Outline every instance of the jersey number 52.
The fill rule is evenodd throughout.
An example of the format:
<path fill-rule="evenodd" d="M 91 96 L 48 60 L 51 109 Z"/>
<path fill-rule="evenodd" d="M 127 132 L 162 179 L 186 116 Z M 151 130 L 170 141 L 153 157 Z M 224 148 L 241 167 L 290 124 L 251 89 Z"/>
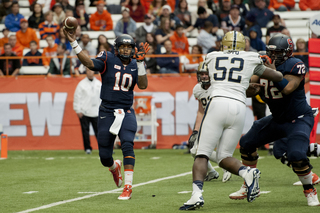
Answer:
<path fill-rule="evenodd" d="M 216 58 L 215 69 L 217 70 L 221 70 L 222 72 L 222 76 L 218 76 L 218 75 L 216 72 L 213 76 L 214 80 L 218 81 L 222 81 L 228 78 L 228 81 L 231 82 L 240 83 L 242 78 L 240 75 L 236 76 L 237 75 L 233 73 L 236 72 L 240 72 L 243 70 L 244 60 L 241 58 L 231 58 L 230 63 L 233 64 L 237 64 L 238 66 L 230 68 L 229 71 L 226 67 L 220 66 L 220 61 L 227 60 L 228 60 L 229 63 L 229 57 L 218 57 Z"/>

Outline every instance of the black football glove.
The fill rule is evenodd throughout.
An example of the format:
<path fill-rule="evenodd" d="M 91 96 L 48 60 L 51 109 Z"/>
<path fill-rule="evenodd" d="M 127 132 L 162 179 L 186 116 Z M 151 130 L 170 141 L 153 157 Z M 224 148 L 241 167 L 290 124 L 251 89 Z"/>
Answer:
<path fill-rule="evenodd" d="M 188 143 L 189 148 L 191 149 L 193 147 L 196 140 L 198 136 L 198 131 L 196 130 L 194 130 L 189 138 Z"/>

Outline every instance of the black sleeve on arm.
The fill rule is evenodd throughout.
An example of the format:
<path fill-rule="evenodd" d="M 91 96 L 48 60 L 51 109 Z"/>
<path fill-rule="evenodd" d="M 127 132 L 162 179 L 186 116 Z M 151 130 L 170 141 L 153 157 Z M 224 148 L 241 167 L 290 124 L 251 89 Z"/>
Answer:
<path fill-rule="evenodd" d="M 93 61 L 94 67 L 94 68 L 90 70 L 102 72 L 104 71 L 105 64 L 102 60 L 96 59 L 90 59 Z"/>

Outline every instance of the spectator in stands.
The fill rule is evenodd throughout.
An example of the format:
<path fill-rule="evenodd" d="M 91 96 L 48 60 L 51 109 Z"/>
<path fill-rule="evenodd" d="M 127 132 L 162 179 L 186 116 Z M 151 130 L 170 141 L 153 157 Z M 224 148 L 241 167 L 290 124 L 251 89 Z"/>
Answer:
<path fill-rule="evenodd" d="M 172 50 L 173 52 L 177 52 L 179 54 L 189 54 L 189 44 L 188 39 L 185 35 L 183 31 L 183 29 L 184 29 L 182 25 L 176 25 L 176 30 L 175 30 L 173 35 L 169 38 L 171 40 L 172 46 Z"/>
<path fill-rule="evenodd" d="M 239 5 L 232 5 L 230 10 L 229 12 L 230 14 L 222 20 L 221 25 L 222 30 L 223 28 L 224 33 L 226 33 L 230 31 L 237 31 L 242 32 L 245 26 L 245 19 L 240 16 L 240 8 L 237 6 Z"/>
<path fill-rule="evenodd" d="M 98 40 L 97 53 L 97 54 L 103 50 L 100 50 L 101 45 L 103 45 L 107 52 L 108 51 L 114 53 L 114 46 L 108 42 L 108 40 L 106 36 L 102 34 L 100 34 L 97 39 Z"/>
<path fill-rule="evenodd" d="M 113 29 L 113 21 L 110 13 L 106 10 L 104 10 L 104 2 L 100 0 L 101 1 L 98 1 L 96 5 L 97 9 L 97 11 L 93 14 L 91 15 L 90 20 L 90 27 L 92 30 L 99 31 L 108 31 Z"/>
<path fill-rule="evenodd" d="M 217 51 L 221 51 L 221 47 L 222 43 L 221 45 L 222 39 L 222 37 L 218 35 L 217 36 L 217 40 L 215 42 L 216 46 L 214 47 L 209 48 L 207 54 L 211 52 Z"/>
<path fill-rule="evenodd" d="M 286 28 L 285 27 L 281 25 L 280 24 L 281 20 L 280 15 L 276 14 L 274 14 L 272 20 L 274 24 L 273 26 L 268 28 L 266 34 L 266 44 L 268 44 L 271 37 L 272 37 L 278 33 L 281 33 L 282 30 Z"/>
<path fill-rule="evenodd" d="M 148 12 L 148 13 L 152 15 L 154 21 L 157 17 L 160 17 L 162 8 L 165 4 L 166 6 L 166 0 L 154 0 L 151 4 L 149 9 Z"/>
<path fill-rule="evenodd" d="M 9 75 L 15 76 L 18 75 L 21 67 L 21 64 L 19 59 L 11 59 L 5 60 L 7 59 L 4 59 L 0 60 L 0 76 Z M 12 52 L 12 48 L 10 44 L 8 43 L 7 42 L 4 46 L 4 52 L 1 56 L 0 58 L 4 57 L 13 56 L 17 56 Z M 8 74 L 7 71 L 7 67 L 8 69 Z"/>
<path fill-rule="evenodd" d="M 320 10 L 320 1 L 318 0 L 300 0 L 299 2 L 299 6 L 300 10 L 304 11 L 319 10 Z"/>
<path fill-rule="evenodd" d="M 185 59 L 184 64 L 185 72 L 190 73 L 196 73 L 198 69 L 199 63 L 203 61 L 203 57 L 201 56 L 197 56 L 187 55 Z M 192 46 L 191 54 L 203 54 L 202 47 L 199 45 L 196 45 Z"/>
<path fill-rule="evenodd" d="M 90 40 L 91 40 L 88 34 L 82 34 L 81 39 L 80 43 L 79 41 L 79 45 L 82 49 L 86 49 L 89 53 L 90 56 L 95 56 L 96 54 L 96 50 L 94 46 L 93 45 Z"/>
<path fill-rule="evenodd" d="M 3 45 L 9 42 L 9 37 L 8 36 L 10 31 L 6 28 L 5 28 L 2 30 L 3 36 L 0 40 L 0 47 L 1 47 L 5 46 Z"/>
<path fill-rule="evenodd" d="M 60 28 L 59 32 L 59 36 L 55 39 L 55 43 L 57 44 L 64 43 L 66 46 L 66 54 L 69 55 L 70 55 L 70 54 L 72 50 L 71 44 L 70 43 L 66 38 L 64 33 L 63 32 L 63 28 Z"/>
<path fill-rule="evenodd" d="M 147 33 L 145 39 L 146 39 L 146 43 L 147 41 L 151 47 L 152 45 L 154 48 L 155 54 L 161 54 L 161 44 L 158 44 L 156 38 L 155 34 L 151 33 Z"/>
<path fill-rule="evenodd" d="M 204 28 L 204 25 L 206 21 L 208 21 L 212 22 L 213 26 L 211 33 L 215 34 L 217 31 L 219 26 L 219 22 L 217 16 L 213 14 L 209 14 L 207 13 L 205 8 L 201 7 L 199 7 L 197 13 L 199 17 L 198 19 L 197 17 L 196 23 L 192 26 L 188 27 L 186 30 L 186 32 L 189 32 L 193 30 L 193 29 L 197 29 L 199 30 Z"/>
<path fill-rule="evenodd" d="M 177 57 L 171 57 L 173 56 L 167 57 L 157 57 L 157 63 L 160 67 L 159 73 L 179 73 L 179 57 L 177 53 L 173 52 L 172 51 L 172 44 L 170 40 L 169 39 L 165 41 L 164 42 L 164 47 L 166 51 L 163 55 L 177 55 Z"/>
<path fill-rule="evenodd" d="M 148 51 L 144 60 L 146 64 L 146 68 L 147 74 L 154 74 L 159 73 L 159 71 L 157 65 L 157 61 L 155 57 L 147 57 L 154 54 L 155 54 L 155 50 L 153 45 L 149 45 L 150 50 Z"/>
<path fill-rule="evenodd" d="M 255 3 L 255 0 L 248 0 L 247 2 L 250 8 L 250 10 L 254 8 L 258 8 L 257 7 Z M 270 0 L 265 0 L 266 4 L 265 8 L 269 8 L 268 7 L 270 3 Z"/>
<path fill-rule="evenodd" d="M 198 0 L 197 4 L 197 8 L 201 7 L 205 8 L 207 13 L 209 14 L 213 14 L 217 12 L 217 10 L 218 10 L 216 6 L 213 6 L 214 11 L 209 8 L 208 5 L 208 1 L 206 0 Z M 198 18 L 197 16 L 196 18 Z"/>
<path fill-rule="evenodd" d="M 290 31 L 286 28 L 285 28 L 280 32 L 285 35 L 286 35 L 291 38 L 291 36 Z"/>
<path fill-rule="evenodd" d="M 243 4 L 243 0 L 235 0 L 232 2 L 236 5 L 238 5 L 240 13 L 240 16 L 244 18 L 244 20 L 246 16 L 248 12 L 248 11 L 244 3 Z"/>
<path fill-rule="evenodd" d="M 127 6 L 129 8 L 130 12 L 130 17 L 136 22 L 142 22 L 144 21 L 144 17 L 146 13 L 145 10 L 144 6 L 141 4 L 140 0 L 129 0 L 129 2 Z"/>
<path fill-rule="evenodd" d="M 182 24 L 182 23 L 178 17 L 173 13 L 171 11 L 171 7 L 168 5 L 164 5 L 161 10 L 161 12 L 160 16 L 155 19 L 154 24 L 158 26 L 160 25 L 161 19 L 165 17 L 170 19 L 170 28 L 174 30 L 176 25 L 178 24 Z"/>
<path fill-rule="evenodd" d="M 156 31 L 155 34 L 156 39 L 158 44 L 159 44 L 163 45 L 164 41 L 168 40 L 173 34 L 175 32 L 171 30 L 170 25 L 170 19 L 167 17 L 162 17 L 160 26 L 159 27 Z"/>
<path fill-rule="evenodd" d="M 33 8 L 33 14 L 29 17 L 28 22 L 30 28 L 37 29 L 39 28 L 39 24 L 45 21 L 45 19 L 43 14 L 41 5 L 37 3 L 34 3 Z"/>
<path fill-rule="evenodd" d="M 140 44 L 141 42 L 145 43 L 146 41 L 146 34 L 149 33 L 155 33 L 157 29 L 157 26 L 152 23 L 152 19 L 150 14 L 146 14 L 144 17 L 144 24 L 137 28 L 135 32 L 137 38 L 137 43 Z"/>
<path fill-rule="evenodd" d="M 306 41 L 304 39 L 300 38 L 298 40 L 297 38 L 296 45 L 296 49 L 294 51 L 296 54 L 294 54 L 294 57 L 301 59 L 304 63 L 306 67 L 306 71 L 308 71 L 309 67 L 309 62 L 308 51 L 308 47 L 306 45 Z M 306 53 L 302 55 L 300 55 L 296 53 Z"/>
<path fill-rule="evenodd" d="M 212 22 L 208 21 L 206 21 L 204 25 L 204 29 L 202 29 L 197 37 L 197 44 L 202 47 L 202 52 L 203 54 L 207 54 L 209 48 L 216 47 L 217 36 L 215 34 L 215 36 L 211 33 L 212 31 L 213 26 Z"/>
<path fill-rule="evenodd" d="M 187 0 L 179 0 L 179 2 L 178 6 L 175 10 L 174 13 L 179 19 L 182 22 L 183 26 L 185 29 L 191 26 L 191 13 L 192 12 L 188 11 L 188 5 Z"/>
<path fill-rule="evenodd" d="M 48 35 L 46 38 L 46 39 L 48 46 L 44 48 L 43 49 L 43 54 L 42 52 L 43 59 L 42 57 L 43 65 L 46 68 L 48 68 L 50 61 L 50 57 L 55 56 L 56 56 L 57 48 L 58 45 L 56 44 L 55 43 L 52 35 Z"/>
<path fill-rule="evenodd" d="M 66 17 L 65 11 L 64 13 L 61 3 L 60 5 L 60 3 L 56 3 L 53 7 L 52 10 L 54 11 L 53 16 L 53 21 L 58 24 L 60 25 L 64 20 Z"/>
<path fill-rule="evenodd" d="M 286 11 L 290 10 L 295 7 L 295 0 L 270 0 L 270 3 L 268 8 L 272 11 Z"/>
<path fill-rule="evenodd" d="M 114 29 L 114 32 L 116 36 L 117 37 L 123 34 L 128 34 L 133 33 L 135 32 L 137 28 L 136 23 L 130 16 L 130 12 L 129 8 L 124 7 L 122 11 L 122 18 L 119 20 L 118 20 Z"/>
<path fill-rule="evenodd" d="M 216 14 L 218 18 L 219 22 L 220 24 L 222 20 L 229 15 L 229 12 L 231 8 L 231 0 L 222 0 L 222 4 L 220 8 L 219 9 Z"/>
<path fill-rule="evenodd" d="M 5 24 L 6 28 L 7 28 L 12 32 L 18 32 L 16 31 L 20 30 L 20 19 L 24 18 L 24 16 L 23 15 L 19 13 L 19 6 L 18 2 L 13 2 L 11 8 L 12 13 L 8 14 L 5 19 Z"/>
<path fill-rule="evenodd" d="M 249 35 L 250 41 L 250 45 L 259 52 L 260 51 L 264 51 L 266 50 L 266 46 L 264 42 L 259 38 L 258 38 L 256 29 L 255 28 L 251 28 L 250 35 L 249 33 L 250 37 Z"/>
<path fill-rule="evenodd" d="M 53 13 L 52 11 L 48 11 L 44 16 L 45 17 L 45 21 L 39 24 L 39 30 L 41 39 L 45 39 L 48 35 L 51 35 L 53 39 L 57 38 L 59 35 L 60 26 L 56 23 L 53 20 Z"/>
<path fill-rule="evenodd" d="M 78 25 L 78 26 L 75 33 L 76 35 L 76 39 L 78 42 L 81 41 L 82 31 L 80 25 Z"/>
<path fill-rule="evenodd" d="M 149 8 L 151 7 L 151 3 L 155 1 L 153 0 L 140 0 L 141 4 L 144 6 L 145 10 L 146 13 L 151 15 L 151 13 L 149 13 Z"/>
<path fill-rule="evenodd" d="M 11 46 L 11 52 L 15 54 L 17 56 L 23 56 L 23 46 L 22 46 L 17 42 L 16 35 L 13 35 L 13 34 L 9 36 L 9 40 L 8 41 L 10 42 L 8 42 Z M 4 54 L 5 53 L 4 49 L 3 48 L 1 54 Z"/>
<path fill-rule="evenodd" d="M 245 51 L 257 52 L 257 50 L 252 47 L 250 43 L 251 40 L 250 39 L 248 36 L 244 36 L 246 44 L 245 42 Z"/>
<path fill-rule="evenodd" d="M 12 13 L 11 8 L 12 3 L 11 0 L 2 0 L 1 4 L 0 5 L 0 22 L 3 23 L 4 23 L 5 19 L 8 14 Z"/>
<path fill-rule="evenodd" d="M 36 41 L 31 41 L 29 45 L 31 50 L 27 53 L 26 52 L 25 56 L 37 56 L 39 57 L 43 55 L 38 51 L 38 45 Z M 32 58 L 30 59 L 23 59 L 23 66 L 42 66 L 42 58 Z"/>
<path fill-rule="evenodd" d="M 55 0 L 37 0 L 37 4 L 38 2 L 42 7 L 43 13 L 47 13 L 52 8 L 55 3 Z"/>
<path fill-rule="evenodd" d="M 68 10 L 68 8 L 65 12 L 65 16 L 68 17 L 73 17 L 73 11 L 72 10 Z"/>
<path fill-rule="evenodd" d="M 246 17 L 245 22 L 246 24 L 244 29 L 243 30 L 243 34 L 244 36 L 248 36 L 249 38 L 249 34 L 251 30 L 251 28 L 255 28 L 255 32 L 256 31 L 258 35 L 257 35 L 261 40 L 262 36 L 262 33 L 261 28 L 256 22 L 256 18 L 253 14 L 249 13 L 248 13 Z"/>
<path fill-rule="evenodd" d="M 66 10 L 70 10 L 73 11 L 74 9 L 74 7 L 70 5 L 68 0 L 61 0 L 61 2 L 60 2 L 62 6 L 64 12 L 65 11 L 66 13 Z"/>
<path fill-rule="evenodd" d="M 80 61 L 81 60 L 77 60 L 77 63 L 74 67 L 74 71 L 76 76 L 83 74 L 86 74 L 87 68 L 87 67 L 83 65 Z M 84 50 L 82 51 L 85 55 L 89 56 L 89 54 L 87 50 Z"/>
<path fill-rule="evenodd" d="M 71 72 L 71 61 L 68 57 L 67 59 L 67 55 L 65 54 L 66 48 L 65 44 L 61 43 L 60 43 L 57 48 L 57 56 L 63 56 L 63 58 L 51 58 L 48 72 L 47 76 L 58 75 L 70 76 Z"/>
<path fill-rule="evenodd" d="M 273 12 L 265 7 L 266 5 L 266 4 L 265 0 L 255 0 L 255 2 L 256 8 L 251 9 L 249 13 L 250 14 L 254 15 L 256 19 L 257 24 L 262 28 L 266 27 L 269 21 L 271 21 L 274 14 L 273 13 Z"/>
<path fill-rule="evenodd" d="M 87 13 L 86 14 L 85 9 L 84 3 L 83 1 L 79 1 L 76 5 L 76 9 L 74 11 L 74 16 L 78 21 L 78 23 L 83 31 L 87 31 L 88 29 L 87 24 L 88 26 L 89 21 L 89 17 Z"/>
<path fill-rule="evenodd" d="M 36 41 L 38 46 L 39 44 L 39 39 L 36 34 L 36 31 L 33 29 L 28 27 L 28 21 L 24 18 L 20 20 L 21 31 L 20 29 L 16 34 L 17 42 L 20 43 L 23 48 L 30 48 L 30 42 L 32 41 Z"/>

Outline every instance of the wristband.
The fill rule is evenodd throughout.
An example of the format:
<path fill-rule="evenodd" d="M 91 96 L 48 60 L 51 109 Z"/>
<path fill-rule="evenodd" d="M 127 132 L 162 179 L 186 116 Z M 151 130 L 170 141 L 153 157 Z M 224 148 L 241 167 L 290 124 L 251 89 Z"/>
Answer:
<path fill-rule="evenodd" d="M 76 40 L 72 42 L 70 42 L 71 46 L 73 49 L 77 47 L 78 46 L 78 42 Z"/>
<path fill-rule="evenodd" d="M 145 67 L 144 62 L 139 62 L 137 61 L 138 72 L 138 76 L 146 75 L 146 71 Z"/>
<path fill-rule="evenodd" d="M 82 49 L 78 44 L 76 40 L 75 41 L 70 43 L 76 54 L 79 54 L 82 50 Z"/>
<path fill-rule="evenodd" d="M 279 82 L 274 82 L 274 84 L 276 87 L 280 92 L 286 87 L 289 82 L 287 79 L 283 78 L 283 80 Z"/>

